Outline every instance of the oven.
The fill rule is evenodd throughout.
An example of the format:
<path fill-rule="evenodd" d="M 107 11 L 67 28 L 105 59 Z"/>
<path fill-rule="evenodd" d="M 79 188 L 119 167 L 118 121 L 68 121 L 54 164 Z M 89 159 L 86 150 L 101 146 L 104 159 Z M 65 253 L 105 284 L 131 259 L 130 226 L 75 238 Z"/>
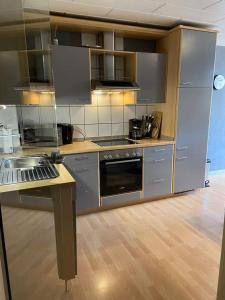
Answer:
<path fill-rule="evenodd" d="M 128 150 L 117 150 L 105 152 L 100 152 L 100 191 L 101 197 L 137 191 L 142 191 L 142 168 L 143 164 L 142 157 L 142 149 L 130 149 Z"/>

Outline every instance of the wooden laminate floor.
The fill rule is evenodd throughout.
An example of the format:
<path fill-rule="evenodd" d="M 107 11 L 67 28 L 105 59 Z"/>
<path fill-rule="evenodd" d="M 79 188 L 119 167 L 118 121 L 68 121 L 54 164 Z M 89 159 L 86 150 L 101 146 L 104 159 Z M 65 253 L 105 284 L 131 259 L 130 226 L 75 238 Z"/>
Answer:
<path fill-rule="evenodd" d="M 211 179 L 211 187 L 173 198 L 113 210 L 79 217 L 78 222 L 78 278 L 71 283 L 70 293 L 64 294 L 64 282 L 57 279 L 53 217 L 51 213 L 24 210 L 20 209 L 3 208 L 11 277 L 14 300 L 117 300 L 193 300 L 215 300 L 218 277 L 221 242 L 224 214 L 225 190 L 225 175 L 218 175 Z"/>

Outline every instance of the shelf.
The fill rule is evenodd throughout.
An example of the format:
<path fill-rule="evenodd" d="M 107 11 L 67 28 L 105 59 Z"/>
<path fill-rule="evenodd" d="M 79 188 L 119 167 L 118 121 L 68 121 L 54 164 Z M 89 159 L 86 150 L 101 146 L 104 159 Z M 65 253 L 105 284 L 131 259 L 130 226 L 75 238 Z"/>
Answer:
<path fill-rule="evenodd" d="M 135 52 L 126 51 L 112 50 L 102 49 L 90 48 L 91 54 L 101 55 L 102 54 L 109 54 L 113 55 L 122 56 L 135 55 Z"/>
<path fill-rule="evenodd" d="M 37 50 L 33 49 L 35 50 L 22 50 L 18 52 L 22 53 L 36 55 L 41 55 L 39 54 L 43 55 L 46 55 L 51 53 L 51 50 L 49 49 L 41 50 Z"/>

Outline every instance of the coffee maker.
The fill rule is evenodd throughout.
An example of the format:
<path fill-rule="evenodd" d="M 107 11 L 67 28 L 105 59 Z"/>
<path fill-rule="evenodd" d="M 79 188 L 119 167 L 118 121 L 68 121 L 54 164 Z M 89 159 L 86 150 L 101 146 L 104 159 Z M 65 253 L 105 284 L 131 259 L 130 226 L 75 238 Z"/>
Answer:
<path fill-rule="evenodd" d="M 72 125 L 71 124 L 63 123 L 59 123 L 57 124 L 58 136 L 58 143 L 59 145 L 72 144 L 73 142 L 73 133 L 74 129 Z"/>
<path fill-rule="evenodd" d="M 130 119 L 129 122 L 129 138 L 134 140 L 138 140 L 142 138 L 142 120 L 138 119 L 134 118 L 136 119 Z"/>

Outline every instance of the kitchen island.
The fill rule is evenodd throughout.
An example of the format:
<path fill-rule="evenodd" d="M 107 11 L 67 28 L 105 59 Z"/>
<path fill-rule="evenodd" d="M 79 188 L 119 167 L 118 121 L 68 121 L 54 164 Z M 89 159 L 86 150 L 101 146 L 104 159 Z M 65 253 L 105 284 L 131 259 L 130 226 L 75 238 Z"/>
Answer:
<path fill-rule="evenodd" d="M 34 194 L 36 190 L 44 190 L 48 189 L 53 201 L 53 205 L 55 228 L 56 246 L 57 256 L 58 274 L 60 279 L 67 281 L 75 278 L 77 271 L 76 235 L 76 208 L 74 191 L 75 193 L 75 181 L 62 163 L 54 166 L 60 174 L 57 178 L 23 183 L 4 185 L 0 186 L 0 202 L 1 200 L 1 195 L 10 192 L 17 192 L 21 193 L 29 191 Z M 1 230 L 0 235 L 1 245 L 0 249 L 4 250 L 0 253 L 3 266 L 5 266 L 4 278 L 5 284 L 9 283 L 7 268 L 4 235 L 2 224 L 2 216 L 1 213 Z M 8 290 L 7 285 L 4 290 Z"/>

